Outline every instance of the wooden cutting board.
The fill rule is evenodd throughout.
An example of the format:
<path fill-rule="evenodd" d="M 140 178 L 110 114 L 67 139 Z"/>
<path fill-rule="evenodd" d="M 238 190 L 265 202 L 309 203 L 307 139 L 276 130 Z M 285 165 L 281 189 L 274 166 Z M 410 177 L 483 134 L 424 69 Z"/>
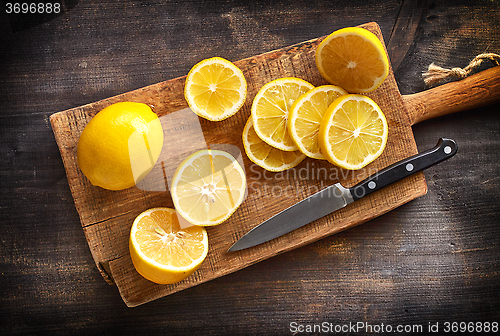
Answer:
<path fill-rule="evenodd" d="M 183 281 L 172 285 L 158 285 L 143 278 L 135 270 L 130 258 L 128 246 L 129 232 L 134 218 L 144 210 L 154 207 L 174 207 L 169 193 L 164 191 L 146 191 L 136 187 L 121 191 L 110 191 L 91 185 L 77 166 L 76 151 L 80 133 L 95 114 L 108 105 L 122 101 L 135 101 L 152 105 L 160 118 L 188 107 L 183 95 L 185 76 L 152 85 L 90 104 L 53 114 L 50 119 L 66 171 L 68 181 L 88 244 L 99 270 L 108 283 L 116 284 L 125 303 L 133 307 L 241 269 L 278 254 L 307 244 L 370 220 L 426 193 L 427 189 L 423 174 L 419 173 L 358 201 L 337 212 L 320 219 L 286 235 L 256 247 L 232 253 L 225 252 L 231 245 L 249 230 L 271 216 L 329 185 L 340 182 L 346 187 L 351 186 L 390 164 L 417 153 L 417 148 L 410 125 L 427 118 L 457 111 L 498 100 L 498 68 L 493 75 L 497 80 L 483 83 L 483 75 L 479 81 L 469 80 L 465 87 L 487 87 L 473 92 L 466 89 L 458 89 L 455 83 L 414 95 L 401 97 L 391 68 L 387 78 L 378 89 L 368 95 L 377 102 L 386 115 L 389 127 L 389 137 L 384 154 L 364 169 L 357 171 L 342 170 L 322 160 L 307 159 L 295 168 L 283 173 L 270 173 L 253 164 L 245 155 L 241 138 L 244 125 L 249 117 L 253 98 L 265 83 L 278 78 L 292 76 L 301 78 L 316 86 L 327 84 L 316 69 L 314 57 L 316 48 L 324 37 L 308 41 L 235 62 L 242 70 L 248 82 L 248 96 L 245 104 L 236 115 L 221 122 L 212 122 L 195 117 L 207 144 L 229 144 L 240 150 L 248 182 L 248 194 L 244 202 L 228 221 L 218 226 L 207 228 L 210 248 L 207 258 L 198 271 Z M 180 146 L 187 141 L 179 137 L 165 142 L 166 150 Z M 383 40 L 379 26 L 375 22 L 360 26 L 371 31 Z M 182 118 L 178 127 L 164 130 L 167 137 L 170 132 L 177 132 L 185 127 Z M 463 104 L 463 92 L 475 95 L 469 104 Z"/>

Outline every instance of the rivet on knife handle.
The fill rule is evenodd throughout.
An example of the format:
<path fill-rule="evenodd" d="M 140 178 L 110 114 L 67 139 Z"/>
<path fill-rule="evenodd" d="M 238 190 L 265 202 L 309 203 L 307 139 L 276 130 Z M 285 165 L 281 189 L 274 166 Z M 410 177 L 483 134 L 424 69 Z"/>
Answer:
<path fill-rule="evenodd" d="M 449 158 L 456 154 L 458 147 L 454 140 L 445 138 L 441 138 L 435 147 L 426 151 L 398 162 L 380 171 L 361 182 L 357 185 L 349 189 L 353 199 L 355 201 L 395 182 L 432 166 Z"/>

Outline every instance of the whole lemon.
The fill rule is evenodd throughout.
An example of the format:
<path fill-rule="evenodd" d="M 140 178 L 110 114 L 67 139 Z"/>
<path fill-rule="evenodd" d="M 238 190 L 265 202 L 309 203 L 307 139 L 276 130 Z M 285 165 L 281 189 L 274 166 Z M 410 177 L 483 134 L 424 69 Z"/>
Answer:
<path fill-rule="evenodd" d="M 86 126 L 80 136 L 77 151 L 77 158 L 80 169 L 92 184 L 110 190 L 122 190 L 132 187 L 146 176 L 153 167 L 158 159 L 163 145 L 163 131 L 159 118 L 147 104 L 132 102 L 120 102 L 109 106 L 98 112 Z"/>

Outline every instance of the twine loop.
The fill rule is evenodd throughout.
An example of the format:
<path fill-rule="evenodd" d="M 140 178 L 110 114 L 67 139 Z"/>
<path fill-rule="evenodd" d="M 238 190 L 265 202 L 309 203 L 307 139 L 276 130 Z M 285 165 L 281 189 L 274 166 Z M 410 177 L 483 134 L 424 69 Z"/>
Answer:
<path fill-rule="evenodd" d="M 474 58 L 466 67 L 462 69 L 457 67 L 449 69 L 443 68 L 431 63 L 428 68 L 428 71 L 423 74 L 425 84 L 431 86 L 432 86 L 448 78 L 453 77 L 457 78 L 462 79 L 468 76 L 474 68 L 478 67 L 483 61 L 488 60 L 492 61 L 496 65 L 500 65 L 500 55 L 492 53 L 482 53 Z"/>

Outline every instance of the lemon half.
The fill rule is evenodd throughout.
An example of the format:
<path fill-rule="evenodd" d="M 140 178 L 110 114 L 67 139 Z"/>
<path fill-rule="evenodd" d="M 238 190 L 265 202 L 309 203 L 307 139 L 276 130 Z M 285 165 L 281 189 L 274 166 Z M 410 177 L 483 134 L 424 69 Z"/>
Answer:
<path fill-rule="evenodd" d="M 364 93 L 372 91 L 379 87 L 388 75 L 389 69 L 389 61 L 384 47 L 382 43 L 376 35 L 365 29 L 357 27 L 351 27 L 338 30 L 329 35 L 321 42 L 316 51 L 316 64 L 321 75 L 331 84 L 340 86 L 350 93 Z"/>
<path fill-rule="evenodd" d="M 191 155 L 182 162 L 177 169 L 172 180 L 171 193 L 175 208 L 182 217 L 192 224 L 203 226 L 211 226 L 220 224 L 229 218 L 243 202 L 246 190 L 246 178 L 243 169 L 232 155 L 224 151 L 216 150 L 201 150 Z"/>
<path fill-rule="evenodd" d="M 208 237 L 204 227 L 192 226 L 185 228 L 180 227 L 175 210 L 168 208 L 154 208 L 145 211 L 135 218 L 131 229 L 129 243 L 130 254 L 135 268 L 145 278 L 158 284 L 170 284 L 178 282 L 186 278 L 198 269 L 208 254 Z"/>
<path fill-rule="evenodd" d="M 235 114 L 241 108 L 245 101 L 247 90 L 247 82 L 241 70 L 231 62 L 219 57 L 213 57 L 202 61 L 193 66 L 186 78 L 184 93 L 186 101 L 192 110 L 199 116 L 212 121 L 218 121 L 223 120 Z"/>

